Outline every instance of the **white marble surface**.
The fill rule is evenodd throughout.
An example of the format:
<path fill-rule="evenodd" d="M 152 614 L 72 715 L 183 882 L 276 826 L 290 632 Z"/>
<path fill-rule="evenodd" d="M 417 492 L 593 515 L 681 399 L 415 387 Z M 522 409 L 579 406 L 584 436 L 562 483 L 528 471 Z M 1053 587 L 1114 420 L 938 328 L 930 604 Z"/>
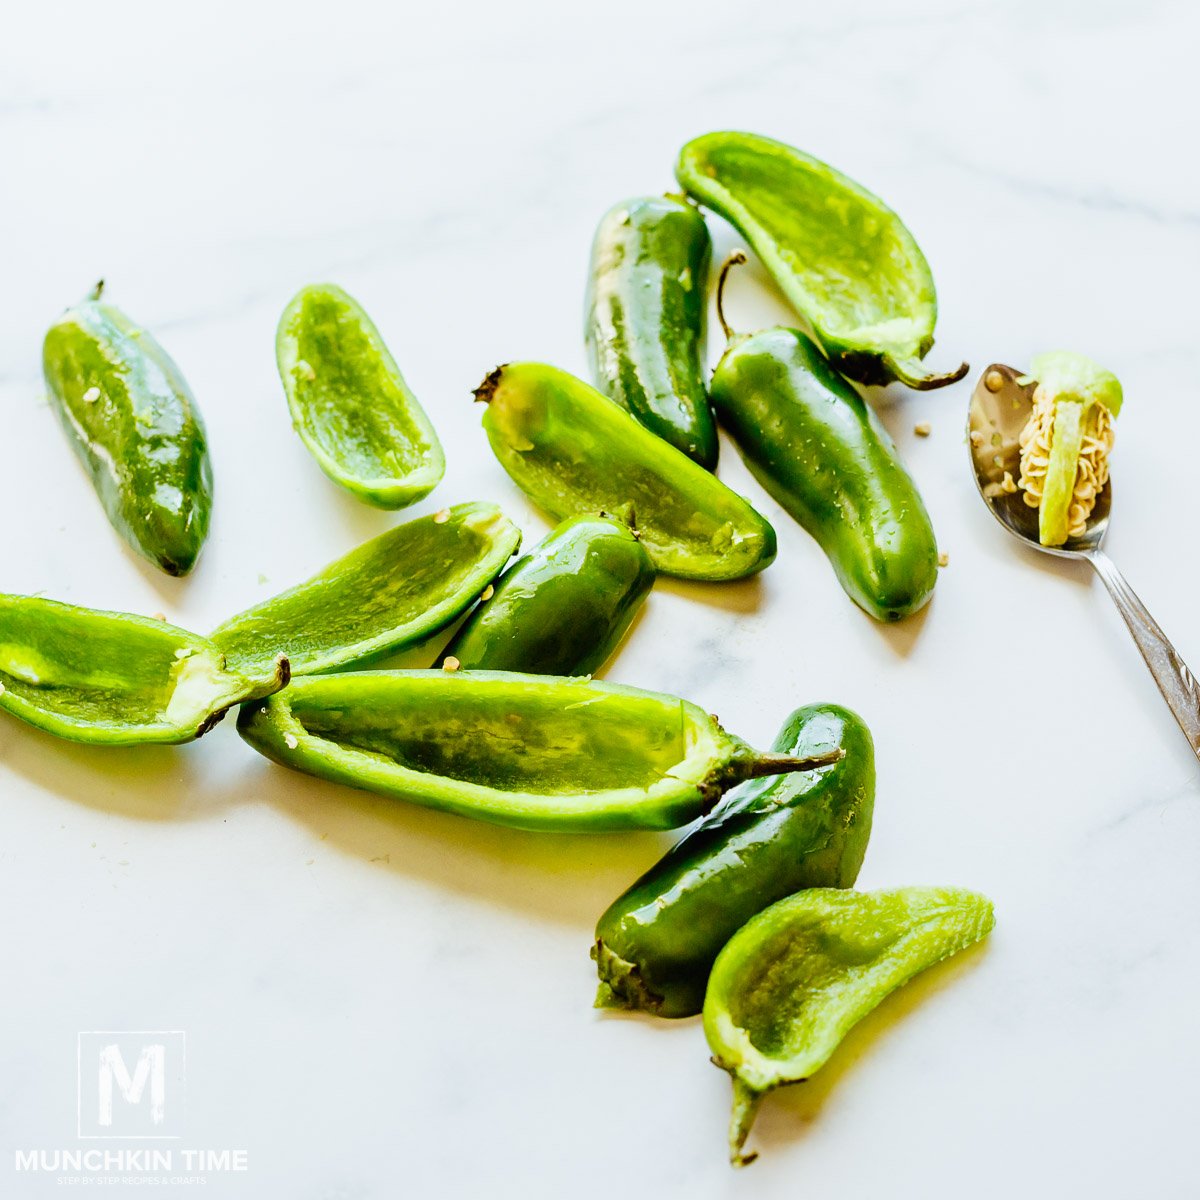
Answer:
<path fill-rule="evenodd" d="M 860 709 L 877 735 L 880 783 L 874 836 L 860 884 L 965 883 L 995 897 L 999 923 L 988 948 L 912 987 L 859 1029 L 816 1081 L 767 1103 L 756 1132 L 762 1160 L 738 1174 L 723 1161 L 728 1082 L 710 1066 L 698 1021 L 664 1024 L 596 1015 L 588 947 L 595 916 L 668 842 L 664 836 L 557 838 L 521 835 L 389 804 L 275 769 L 241 744 L 230 722 L 193 748 L 125 753 L 71 747 L 5 719 L 0 724 L 0 1075 L 0 1195 L 59 1195 L 54 1179 L 13 1174 L 15 1149 L 75 1146 L 75 1034 L 79 1029 L 186 1029 L 189 1145 L 248 1149 L 249 1173 L 209 1178 L 204 1195 L 326 1200 L 408 1197 L 942 1197 L 1195 1196 L 1200 772 L 1097 581 L 1011 545 L 976 501 L 960 433 L 969 384 L 924 397 L 897 389 L 877 398 L 925 495 L 950 564 L 925 615 L 884 631 L 851 607 L 813 543 L 753 484 L 727 444 L 720 473 L 778 524 L 779 561 L 753 584 L 659 587 L 609 678 L 684 693 L 763 744 L 794 704 L 827 697 Z M 291 433 L 271 351 L 278 312 L 302 282 L 335 279 L 371 311 L 441 431 L 450 462 L 445 482 L 415 513 L 474 497 L 499 499 L 535 542 L 546 528 L 490 457 L 468 390 L 499 360 L 536 356 L 581 371 L 580 304 L 589 237 L 602 209 L 625 195 L 668 188 L 677 146 L 711 127 L 754 128 L 806 147 L 882 193 L 908 221 L 933 263 L 943 304 L 935 362 L 1019 362 L 1058 345 L 1092 353 L 1125 381 L 1110 549 L 1186 657 L 1200 665 L 1197 556 L 1185 537 L 1170 551 L 1193 484 L 1200 245 L 1193 62 L 1200 26 L 1189 3 L 855 3 L 842 4 L 266 4 L 29 6 L 9 13 L 0 47 L 0 390 L 5 468 L 0 472 L 0 588 L 169 616 L 198 630 L 300 578 L 397 519 L 362 507 L 328 483 Z M 103 274 L 113 299 L 155 330 L 189 376 L 209 423 L 218 484 L 214 530 L 198 573 L 180 584 L 152 573 L 115 538 L 42 397 L 38 351 L 45 325 Z M 785 316 L 761 278 L 746 275 L 730 305 L 742 326 Z"/>

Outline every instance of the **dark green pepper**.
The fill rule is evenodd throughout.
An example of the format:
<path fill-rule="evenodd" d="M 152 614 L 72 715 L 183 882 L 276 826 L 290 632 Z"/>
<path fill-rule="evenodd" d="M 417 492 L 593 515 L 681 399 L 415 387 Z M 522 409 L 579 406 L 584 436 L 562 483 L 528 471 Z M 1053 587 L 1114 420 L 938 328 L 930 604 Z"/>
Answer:
<path fill-rule="evenodd" d="M 192 395 L 178 367 L 153 337 L 116 308 L 101 301 L 102 282 L 85 300 L 67 311 L 46 333 L 43 350 L 44 375 L 52 401 L 76 453 L 88 471 L 111 523 L 133 549 L 173 577 L 192 571 L 209 529 L 212 500 L 212 472 L 204 426 Z"/>
<path fill-rule="evenodd" d="M 433 426 L 407 385 L 395 361 L 369 316 L 353 298 L 334 284 L 305 286 L 290 302 L 279 321 L 276 344 L 277 362 L 296 430 L 327 476 L 365 502 L 386 509 L 400 509 L 426 496 L 443 477 L 445 466 L 443 451 Z"/>
<path fill-rule="evenodd" d="M 209 635 L 237 670 L 256 672 L 280 653 L 289 657 L 294 675 L 314 674 L 374 662 L 427 639 L 456 620 L 501 571 L 520 544 L 521 533 L 495 504 L 466 503 L 402 524 L 363 544 L 303 583 L 227 620 Z"/>
<path fill-rule="evenodd" d="M 808 887 L 853 887 L 870 836 L 875 786 L 874 746 L 870 731 L 858 716 L 834 704 L 816 704 L 798 709 L 789 717 L 773 746 L 774 751 L 802 757 L 842 749 L 846 759 L 814 772 L 752 781 L 740 786 L 609 907 L 598 923 L 593 951 L 601 981 L 597 1006 L 641 1009 L 663 1017 L 684 1017 L 700 1012 L 711 966 L 727 941 L 751 917 L 779 899 Z"/>
<path fill-rule="evenodd" d="M 602 219 L 593 242 L 586 308 L 585 337 L 590 353 L 594 380 L 598 389 L 633 414 L 644 426 L 711 471 L 718 460 L 718 438 L 705 387 L 705 319 L 712 242 L 704 219 L 696 208 L 677 196 L 635 198 L 613 207 Z"/>
<path fill-rule="evenodd" d="M 811 339 L 795 329 L 773 328 L 748 336 L 730 336 L 730 344 L 715 370 L 710 390 L 714 407 L 752 473 L 772 496 L 818 541 L 846 592 L 865 612 L 882 621 L 896 620 L 919 610 L 931 596 L 938 573 L 938 549 L 928 513 L 913 481 L 897 457 L 891 437 L 856 390 L 836 373 Z"/>
<path fill-rule="evenodd" d="M 458 668 L 509 671 L 566 676 L 592 674 L 609 658 L 629 627 L 655 580 L 652 561 L 629 525 L 602 515 L 571 518 L 561 524 L 530 553 L 514 563 L 496 583 L 493 595 L 486 592 L 435 665 L 443 666 L 452 658 Z"/>
<path fill-rule="evenodd" d="M 679 698 L 592 680 L 502 673 L 431 671 L 364 672 L 302 678 L 268 702 L 243 706 L 237 726 L 247 742 L 274 761 L 297 770 L 412 803 L 521 829 L 572 832 L 675 828 L 708 811 L 726 789 L 748 778 L 816 768 L 834 759 L 832 753 L 803 758 L 759 752 L 723 730 L 705 711 Z"/>
<path fill-rule="evenodd" d="M 79 607 L 37 597 L 0 595 L 0 708 L 47 732 L 73 741 L 105 745 L 172 744 L 193 740 L 211 729 L 233 705 L 278 691 L 288 683 L 288 663 L 284 657 L 271 661 L 262 672 L 246 673 L 229 668 L 221 651 L 210 641 L 156 619 Z"/>
<path fill-rule="evenodd" d="M 755 1159 L 742 1151 L 762 1098 L 773 1088 L 805 1081 L 830 1058 L 847 1032 L 894 991 L 922 971 L 984 938 L 994 925 L 993 905 L 984 896 L 958 888 L 911 887 L 868 893 L 813 888 L 782 900 L 753 918 L 727 943 L 714 965 L 704 1002 L 704 1030 L 716 1065 L 732 1075 L 734 1099 L 729 1138 L 730 1160 L 739 1167 Z"/>
<path fill-rule="evenodd" d="M 799 314 L 807 321 L 838 370 L 862 383 L 883 384 L 897 379 L 918 390 L 942 387 L 964 377 L 967 363 L 946 374 L 931 373 L 920 361 L 932 346 L 937 310 L 936 292 L 929 266 L 911 233 L 880 199 L 830 166 L 790 146 L 751 133 L 721 132 L 698 137 L 682 149 L 675 173 L 687 192 L 731 222 L 748 241 Z"/>
<path fill-rule="evenodd" d="M 715 581 L 739 579 L 765 568 L 776 556 L 775 530 L 748 503 L 669 444 L 649 432 L 619 406 L 582 381 L 558 369 L 541 363 L 514 363 L 496 368 L 474 393 L 488 405 L 482 420 L 495 456 L 514 481 L 534 501 L 558 519 L 589 512 L 632 510 L 642 540 L 660 572 L 684 578 Z"/>

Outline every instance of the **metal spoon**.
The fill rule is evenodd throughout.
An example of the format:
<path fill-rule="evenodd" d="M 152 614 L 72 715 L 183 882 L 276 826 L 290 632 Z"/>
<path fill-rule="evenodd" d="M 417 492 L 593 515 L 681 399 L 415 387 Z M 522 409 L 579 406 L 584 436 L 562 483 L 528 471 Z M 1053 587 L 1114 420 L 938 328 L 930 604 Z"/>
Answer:
<path fill-rule="evenodd" d="M 1096 570 L 1122 616 L 1162 694 L 1195 753 L 1200 757 L 1200 689 L 1185 663 L 1109 557 L 1100 548 L 1108 525 L 1112 495 L 1111 479 L 1100 494 L 1082 536 L 1069 538 L 1062 546 L 1048 547 L 1039 542 L 1038 510 L 1025 504 L 1022 493 L 1011 488 L 1019 476 L 1019 436 L 1032 412 L 1034 383 L 1020 383 L 1023 373 L 1003 364 L 993 364 L 985 371 L 973 393 L 968 420 L 968 446 L 979 491 L 993 516 L 1013 535 L 1042 552 L 1060 557 L 1085 560 Z"/>

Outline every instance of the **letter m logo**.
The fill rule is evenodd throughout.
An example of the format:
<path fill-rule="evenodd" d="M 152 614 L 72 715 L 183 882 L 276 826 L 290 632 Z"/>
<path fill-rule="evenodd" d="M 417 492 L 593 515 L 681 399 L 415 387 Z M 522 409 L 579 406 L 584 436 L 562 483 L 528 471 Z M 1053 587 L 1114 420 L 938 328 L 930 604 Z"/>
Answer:
<path fill-rule="evenodd" d="M 179 1138 L 179 1123 L 183 1099 L 185 1035 L 178 1031 L 91 1031 L 78 1034 L 78 1080 L 79 1138 Z"/>

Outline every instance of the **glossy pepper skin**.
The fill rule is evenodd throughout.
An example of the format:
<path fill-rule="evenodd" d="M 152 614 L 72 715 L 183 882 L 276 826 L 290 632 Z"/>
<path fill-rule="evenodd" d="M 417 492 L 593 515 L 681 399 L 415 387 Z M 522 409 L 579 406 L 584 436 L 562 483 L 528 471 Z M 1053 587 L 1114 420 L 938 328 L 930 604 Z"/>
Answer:
<path fill-rule="evenodd" d="M 209 530 L 213 482 L 204 424 L 191 392 L 178 367 L 154 338 L 118 309 L 100 299 L 103 284 L 99 284 L 90 296 L 64 313 L 48 330 L 43 345 L 43 370 L 50 397 L 74 449 L 89 474 L 111 523 L 136 552 L 174 577 L 192 571 Z"/>
<path fill-rule="evenodd" d="M 300 290 L 281 315 L 276 342 L 277 362 L 295 428 L 326 476 L 366 503 L 385 509 L 400 509 L 426 496 L 444 476 L 445 464 L 443 450 L 433 426 L 407 384 L 386 344 L 366 312 L 351 296 L 334 284 L 313 284 Z"/>
<path fill-rule="evenodd" d="M 310 579 L 225 621 L 209 635 L 237 670 L 259 672 L 280 653 L 288 655 L 294 675 L 316 674 L 374 662 L 433 636 L 460 616 L 501 571 L 520 545 L 521 532 L 494 504 L 471 502 L 398 525 L 336 560 Z"/>
<path fill-rule="evenodd" d="M 271 661 L 262 672 L 248 674 L 231 669 L 213 642 L 154 618 L 85 608 L 33 596 L 0 595 L 0 709 L 60 738 L 97 745 L 175 744 L 190 741 L 210 730 L 233 705 L 268 695 L 286 686 L 290 673 L 285 657 Z"/>
<path fill-rule="evenodd" d="M 815 887 L 849 888 L 856 881 L 870 835 L 875 787 L 874 746 L 868 727 L 857 715 L 835 704 L 812 704 L 793 711 L 773 745 L 774 751 L 801 756 L 842 749 L 845 759 L 815 772 L 746 782 L 734 791 L 607 909 L 597 925 L 594 952 L 601 980 L 597 1006 L 640 1009 L 664 1017 L 684 1017 L 700 1013 L 710 969 L 722 947 L 747 920 L 779 899 L 803 889 Z"/>
<path fill-rule="evenodd" d="M 350 673 L 298 679 L 276 699 L 243 707 L 237 726 L 246 742 L 284 766 L 411 803 L 516 828 L 554 832 L 599 832 L 678 827 L 711 808 L 724 791 L 747 778 L 820 767 L 830 755 L 803 758 L 759 752 L 725 731 L 705 711 L 679 698 L 593 680 L 507 673 L 432 670 Z"/>
<path fill-rule="evenodd" d="M 642 541 L 660 573 L 691 579 L 717 581 L 740 579 L 767 567 L 776 555 L 774 528 L 743 499 L 680 452 L 644 428 L 630 414 L 589 385 L 564 371 L 541 363 L 515 363 L 498 367 L 474 393 L 487 407 L 482 421 L 494 454 L 511 477 L 533 501 L 560 520 L 581 513 L 630 511 Z"/>
<path fill-rule="evenodd" d="M 744 1144 L 764 1095 L 778 1086 L 804 1081 L 827 1062 L 848 1031 L 895 990 L 924 970 L 986 937 L 994 925 L 993 905 L 986 897 L 957 887 L 907 887 L 867 893 L 816 888 L 783 899 L 750 920 L 725 946 L 714 965 L 704 1001 L 704 1031 L 716 1065 L 730 1074 L 733 1084 L 733 1107 L 729 1135 L 730 1162 L 739 1167 L 752 1161 L 756 1155 L 744 1153 Z"/>
<path fill-rule="evenodd" d="M 868 385 L 898 380 L 923 391 L 952 383 L 966 375 L 967 363 L 946 374 L 932 373 L 921 361 L 932 346 L 937 312 L 936 292 L 928 263 L 908 228 L 880 199 L 837 170 L 791 146 L 751 133 L 717 132 L 697 138 L 682 148 L 675 173 L 686 192 L 730 221 L 748 241 L 798 313 L 808 321 L 834 365 L 844 374 Z"/>
<path fill-rule="evenodd" d="M 602 218 L 593 243 L 586 306 L 585 337 L 591 358 L 593 378 L 598 389 L 633 414 L 647 428 L 706 469 L 714 470 L 718 457 L 718 438 L 705 387 L 705 323 L 712 242 L 704 219 L 695 206 L 676 196 L 633 198 L 614 207 Z"/>
<path fill-rule="evenodd" d="M 441 666 L 452 656 L 460 669 L 510 671 L 562 676 L 589 675 L 598 670 L 616 649 L 652 587 L 656 575 L 651 559 L 630 527 L 623 522 L 601 515 L 573 517 L 562 523 L 529 554 L 516 561 L 496 583 L 494 593 L 480 601 L 434 665 Z"/>
<path fill-rule="evenodd" d="M 937 579 L 937 545 L 928 513 L 913 481 L 897 457 L 891 438 L 861 396 L 835 372 L 810 338 L 795 329 L 774 328 L 746 337 L 734 337 L 714 374 L 710 390 L 714 407 L 752 473 L 772 496 L 814 537 L 827 555 L 844 590 L 866 613 L 881 621 L 898 620 L 920 609 L 929 599 Z"/>

